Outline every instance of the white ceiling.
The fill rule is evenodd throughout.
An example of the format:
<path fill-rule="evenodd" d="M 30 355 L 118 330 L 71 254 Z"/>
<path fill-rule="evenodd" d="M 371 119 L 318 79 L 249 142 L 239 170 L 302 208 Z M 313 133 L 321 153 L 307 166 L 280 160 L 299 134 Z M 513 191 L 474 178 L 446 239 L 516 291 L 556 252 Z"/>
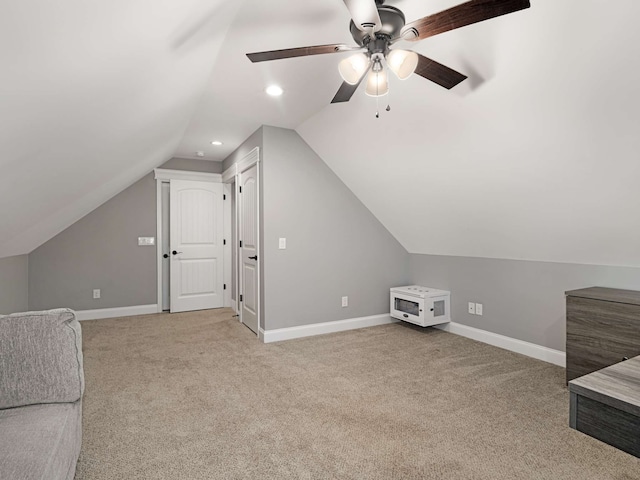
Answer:
<path fill-rule="evenodd" d="M 247 0 L 238 14 L 236 21 L 229 31 L 201 102 L 177 151 L 176 156 L 192 159 L 197 151 L 204 151 L 208 160 L 223 160 L 243 141 L 260 126 L 265 124 L 294 129 L 303 121 L 318 112 L 330 102 L 342 81 L 337 70 L 337 61 L 346 54 L 313 56 L 252 64 L 245 54 L 251 52 L 332 43 L 354 43 L 348 30 L 349 14 L 342 0 L 307 0 L 303 1 L 281 0 Z M 286 93 L 280 98 L 267 97 L 264 90 L 271 83 L 279 84 Z M 210 142 L 218 138 L 224 142 L 223 147 L 213 147 Z"/>
<path fill-rule="evenodd" d="M 63 5 L 42 0 L 28 0 L 0 6 L 0 61 L 4 71 L 0 92 L 0 165 L 5 173 L 0 180 L 0 257 L 28 252 L 172 156 L 191 157 L 201 149 L 209 160 L 222 160 L 263 123 L 296 129 L 313 148 L 410 252 L 640 266 L 640 230 L 636 212 L 640 197 L 635 182 L 639 173 L 638 97 L 640 32 L 633 23 L 640 13 L 638 0 L 532 0 L 532 8 L 406 45 L 471 77 L 450 92 L 417 76 L 391 83 L 391 111 L 375 119 L 375 101 L 359 90 L 348 104 L 328 105 L 341 82 L 336 63 L 347 54 L 326 55 L 253 64 L 243 55 L 248 52 L 331 43 L 351 43 L 348 12 L 341 0 L 182 0 L 88 2 L 69 0 Z M 462 0 L 388 0 L 404 11 L 409 21 L 454 5 Z M 286 89 L 281 98 L 266 97 L 263 89 L 272 81 Z M 214 138 L 224 141 L 222 148 L 209 145 Z"/>
<path fill-rule="evenodd" d="M 26 0 L 17 2 L 3 2 L 0 8 L 0 63 L 2 70 L 0 85 L 0 233 L 0 257 L 29 252 L 171 157 L 175 151 L 202 95 L 226 33 L 241 2 L 222 0 L 156 0 L 152 1 L 112 0 L 107 2 Z"/>
<path fill-rule="evenodd" d="M 483 79 L 474 91 L 457 87 L 449 93 L 415 77 L 392 90 L 392 111 L 375 120 L 370 100 L 360 95 L 351 106 L 326 107 L 297 128 L 301 135 L 410 252 L 613 265 L 640 266 L 640 187 L 639 135 L 640 31 L 634 25 L 640 13 L 640 2 L 630 0 L 613 2 L 534 0 L 530 9 L 442 35 L 437 40 L 420 42 L 419 50 L 462 72 L 476 72 Z"/>

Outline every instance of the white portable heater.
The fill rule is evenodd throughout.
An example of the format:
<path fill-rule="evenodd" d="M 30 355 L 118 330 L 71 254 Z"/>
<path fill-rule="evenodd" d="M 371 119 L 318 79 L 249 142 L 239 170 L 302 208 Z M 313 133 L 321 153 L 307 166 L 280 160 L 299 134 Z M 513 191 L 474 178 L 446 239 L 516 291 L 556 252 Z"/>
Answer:
<path fill-rule="evenodd" d="M 450 322 L 450 292 L 416 285 L 397 287 L 390 289 L 390 315 L 394 318 L 409 322 L 424 327 Z"/>

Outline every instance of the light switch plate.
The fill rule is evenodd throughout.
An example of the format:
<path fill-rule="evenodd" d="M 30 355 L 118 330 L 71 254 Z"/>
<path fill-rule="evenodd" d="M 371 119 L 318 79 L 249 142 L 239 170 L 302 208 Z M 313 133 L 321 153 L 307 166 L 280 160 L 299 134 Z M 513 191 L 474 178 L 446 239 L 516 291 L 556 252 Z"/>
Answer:
<path fill-rule="evenodd" d="M 468 302 L 468 313 L 474 315 L 475 315 L 476 311 L 475 310 L 475 305 L 477 305 L 473 302 Z"/>
<path fill-rule="evenodd" d="M 348 305 L 348 296 L 343 296 L 342 299 L 342 307 L 347 307 Z"/>
<path fill-rule="evenodd" d="M 279 249 L 286 249 L 286 238 L 279 238 Z"/>
<path fill-rule="evenodd" d="M 478 315 L 482 316 L 483 314 L 483 304 L 479 303 L 475 303 L 475 314 Z"/>
<path fill-rule="evenodd" d="M 154 246 L 155 244 L 155 237 L 138 237 L 138 246 Z"/>

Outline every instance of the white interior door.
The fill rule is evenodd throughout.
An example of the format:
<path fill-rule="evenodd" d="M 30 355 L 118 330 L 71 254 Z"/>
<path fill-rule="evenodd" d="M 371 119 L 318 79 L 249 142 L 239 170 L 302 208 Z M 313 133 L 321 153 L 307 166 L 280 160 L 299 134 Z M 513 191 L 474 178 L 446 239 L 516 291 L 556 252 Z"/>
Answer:
<path fill-rule="evenodd" d="M 224 302 L 223 289 L 223 184 L 216 183 L 171 179 L 170 184 L 170 312 L 178 312 L 222 307 Z"/>
<path fill-rule="evenodd" d="M 239 193 L 240 220 L 239 218 L 241 248 L 240 289 L 241 300 L 240 305 L 240 319 L 245 325 L 257 334 L 259 319 L 259 274 L 258 251 L 259 242 L 258 215 L 258 188 L 257 163 L 240 174 Z"/>

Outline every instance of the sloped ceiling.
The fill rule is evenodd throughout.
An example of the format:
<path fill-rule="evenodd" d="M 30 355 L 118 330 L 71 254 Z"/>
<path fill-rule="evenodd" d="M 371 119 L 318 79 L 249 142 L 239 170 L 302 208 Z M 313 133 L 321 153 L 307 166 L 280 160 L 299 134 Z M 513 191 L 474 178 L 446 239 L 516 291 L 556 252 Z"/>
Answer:
<path fill-rule="evenodd" d="M 345 53 L 252 64 L 243 57 L 247 52 L 340 42 L 352 43 L 346 27 L 349 18 L 342 1 L 325 0 L 260 2 L 247 0 L 228 36 L 200 109 L 196 112 L 178 152 L 185 156 L 202 147 L 212 159 L 223 158 L 262 123 L 294 128 L 410 252 L 596 264 L 640 266 L 639 178 L 640 170 L 639 152 L 640 62 L 638 58 L 640 1 L 603 2 L 599 0 L 531 0 L 532 8 L 405 45 L 470 76 L 450 92 L 415 75 L 404 82 L 392 78 L 390 97 L 380 101 L 381 118 L 375 119 L 376 102 L 360 89 L 348 104 L 328 105 L 341 81 L 336 66 Z M 461 0 L 388 0 L 403 11 L 409 21 L 458 4 Z M 285 87 L 285 95 L 279 99 L 266 98 L 262 89 L 273 81 Z M 206 146 L 214 137 L 231 140 L 220 150 Z M 391 112 L 383 111 L 389 101 Z"/>
<path fill-rule="evenodd" d="M 234 24 L 228 33 L 202 100 L 177 151 L 176 156 L 192 159 L 197 151 L 204 151 L 206 159 L 223 160 L 252 133 L 263 124 L 294 129 L 305 120 L 319 112 L 329 103 L 342 81 L 337 70 L 337 63 L 345 54 L 325 55 L 252 64 L 244 54 L 251 52 L 332 43 L 354 43 L 347 27 L 351 18 L 342 0 L 273 0 L 267 1 L 247 0 L 238 14 Z M 279 98 L 267 97 L 264 89 L 271 84 L 279 84 L 286 92 Z M 224 142 L 223 147 L 214 147 L 209 143 L 216 138 Z"/>
<path fill-rule="evenodd" d="M 227 30 L 242 2 L 223 0 L 156 0 L 152 1 L 114 0 L 106 2 L 25 0 L 17 2 L 3 2 L 0 8 L 0 60 L 2 67 L 0 93 L 0 257 L 28 253 L 173 155 L 201 97 Z"/>
<path fill-rule="evenodd" d="M 42 0 L 29 0 L 0 7 L 0 57 L 6 72 L 1 85 L 0 138 L 0 203 L 0 256 L 28 252 L 171 156 L 191 157 L 204 150 L 206 159 L 221 161 L 263 123 L 296 130 L 410 252 L 640 266 L 640 225 L 637 219 L 640 191 L 635 184 L 640 175 L 638 121 L 640 67 L 637 52 L 640 34 L 634 23 L 640 12 L 638 0 L 532 0 L 530 9 L 406 45 L 469 76 L 468 80 L 449 91 L 416 76 L 402 82 L 392 78 L 389 111 L 375 119 L 376 102 L 359 90 L 348 104 L 328 105 L 341 82 L 336 65 L 345 53 L 252 64 L 244 55 L 248 52 L 330 43 L 353 43 L 347 28 L 349 17 L 342 0 L 149 1 L 65 2 L 64 6 Z M 411 20 L 448 8 L 462 0 L 388 0 Z M 269 82 L 282 85 L 286 93 L 276 100 L 263 94 Z M 214 138 L 224 141 L 222 148 L 209 145 Z"/>
<path fill-rule="evenodd" d="M 326 107 L 297 128 L 303 137 L 410 252 L 595 264 L 640 266 L 640 180 L 639 59 L 640 31 L 634 26 L 640 12 L 640 3 L 630 0 L 613 2 L 533 0 L 531 9 L 422 41 L 416 49 L 460 71 L 471 73 L 471 80 L 448 93 L 416 77 L 391 86 L 391 110 L 375 120 L 373 102 L 360 94 L 350 106 Z"/>

